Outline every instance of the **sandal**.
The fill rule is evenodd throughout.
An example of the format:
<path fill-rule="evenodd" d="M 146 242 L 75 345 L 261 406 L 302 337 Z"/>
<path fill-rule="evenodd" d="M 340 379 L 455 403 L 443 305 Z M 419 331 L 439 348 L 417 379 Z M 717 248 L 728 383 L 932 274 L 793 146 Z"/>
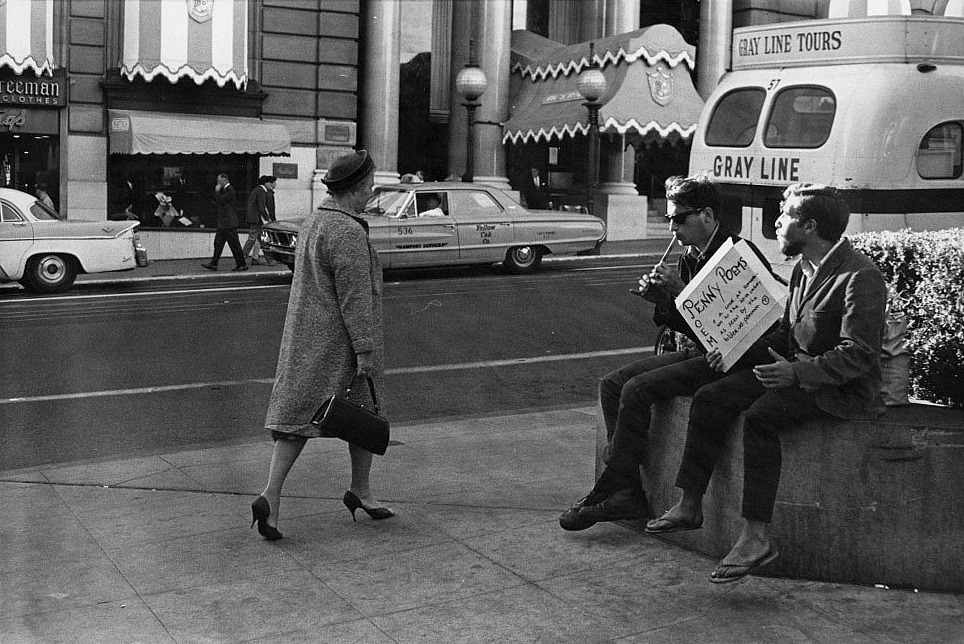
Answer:
<path fill-rule="evenodd" d="M 778 551 L 771 547 L 766 553 L 757 560 L 743 564 L 730 564 L 720 563 L 710 575 L 710 582 L 719 584 L 735 582 L 741 580 L 747 576 L 757 568 L 761 567 L 775 560 L 779 555 Z M 734 574 L 723 574 L 727 572 L 731 572 Z"/>
<path fill-rule="evenodd" d="M 644 530 L 648 534 L 665 534 L 698 529 L 702 528 L 702 517 L 698 520 L 690 520 L 673 518 L 669 517 L 667 511 L 663 516 L 648 522 Z"/>

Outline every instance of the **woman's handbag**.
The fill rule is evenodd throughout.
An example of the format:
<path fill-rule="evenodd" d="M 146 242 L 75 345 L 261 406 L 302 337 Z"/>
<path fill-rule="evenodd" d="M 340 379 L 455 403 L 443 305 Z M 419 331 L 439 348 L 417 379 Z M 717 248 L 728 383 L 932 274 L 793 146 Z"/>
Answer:
<path fill-rule="evenodd" d="M 366 376 L 374 407 L 374 413 L 355 403 L 351 402 L 347 399 L 354 377 L 342 394 L 334 394 L 324 402 L 311 419 L 311 423 L 320 428 L 324 434 L 334 436 L 359 446 L 375 454 L 385 455 L 389 441 L 389 421 L 379 415 L 379 407 L 375 393 L 372 377 Z"/>

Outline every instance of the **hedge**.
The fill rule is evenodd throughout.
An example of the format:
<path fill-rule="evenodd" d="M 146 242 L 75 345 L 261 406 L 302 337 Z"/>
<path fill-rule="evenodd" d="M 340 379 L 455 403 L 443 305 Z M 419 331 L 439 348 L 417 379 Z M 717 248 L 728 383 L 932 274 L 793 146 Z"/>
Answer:
<path fill-rule="evenodd" d="M 913 232 L 908 230 L 859 233 L 849 237 L 854 246 L 878 264 L 908 321 L 907 345 L 912 357 L 910 376 L 911 393 L 917 399 L 964 408 L 964 227 L 939 231 Z"/>

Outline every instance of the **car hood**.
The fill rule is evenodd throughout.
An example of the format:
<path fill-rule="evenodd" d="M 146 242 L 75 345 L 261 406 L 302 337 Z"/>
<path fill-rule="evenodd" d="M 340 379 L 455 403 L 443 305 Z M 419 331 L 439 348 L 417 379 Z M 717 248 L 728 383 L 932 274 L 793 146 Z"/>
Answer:
<path fill-rule="evenodd" d="M 137 221 L 125 221 L 121 222 L 109 221 L 63 220 L 56 221 L 37 221 L 33 222 L 34 239 L 73 238 L 118 238 L 139 225 Z"/>
<path fill-rule="evenodd" d="M 293 217 L 274 221 L 267 224 L 263 227 L 273 230 L 288 232 L 298 232 L 300 229 L 302 224 L 306 218 L 304 217 Z"/>

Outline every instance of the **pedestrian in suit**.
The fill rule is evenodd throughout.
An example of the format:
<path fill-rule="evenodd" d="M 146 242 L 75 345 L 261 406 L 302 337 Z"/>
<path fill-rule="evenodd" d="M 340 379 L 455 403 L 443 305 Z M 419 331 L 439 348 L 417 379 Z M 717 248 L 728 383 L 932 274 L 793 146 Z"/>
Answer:
<path fill-rule="evenodd" d="M 214 250 L 211 262 L 202 264 L 202 267 L 212 270 L 218 270 L 218 263 L 225 244 L 229 245 L 237 266 L 232 271 L 243 271 L 248 270 L 239 238 L 237 233 L 238 221 L 236 210 L 236 193 L 226 173 L 220 173 L 217 178 L 214 197 L 217 209 L 217 229 L 214 240 Z"/>
<path fill-rule="evenodd" d="M 251 192 L 247 201 L 246 218 L 248 229 L 248 237 L 243 248 L 243 253 L 246 258 L 250 257 L 250 265 L 256 265 L 261 263 L 257 256 L 262 255 L 259 241 L 263 225 L 276 220 L 275 213 L 275 206 L 274 191 L 276 183 L 276 178 L 270 174 L 258 178 L 258 184 Z M 276 263 L 269 260 L 265 260 L 268 265 Z"/>
<path fill-rule="evenodd" d="M 699 527 L 702 521 L 702 500 L 725 438 L 724 428 L 744 409 L 744 455 L 743 528 L 736 543 L 709 577 L 713 583 L 735 582 L 779 555 L 766 532 L 772 517 L 781 471 L 780 432 L 814 419 L 872 419 L 882 414 L 880 355 L 885 316 L 886 289 L 881 271 L 842 236 L 850 214 L 846 204 L 831 187 L 809 184 L 793 184 L 785 192 L 775 230 L 785 256 L 801 255 L 793 270 L 785 313 L 779 326 L 756 343 L 734 367 L 731 374 L 699 390 L 692 402 L 685 446 L 676 484 L 682 491 L 681 501 L 660 518 L 648 523 L 647 532 L 668 532 Z M 720 369 L 719 351 L 707 355 L 714 368 Z"/>

